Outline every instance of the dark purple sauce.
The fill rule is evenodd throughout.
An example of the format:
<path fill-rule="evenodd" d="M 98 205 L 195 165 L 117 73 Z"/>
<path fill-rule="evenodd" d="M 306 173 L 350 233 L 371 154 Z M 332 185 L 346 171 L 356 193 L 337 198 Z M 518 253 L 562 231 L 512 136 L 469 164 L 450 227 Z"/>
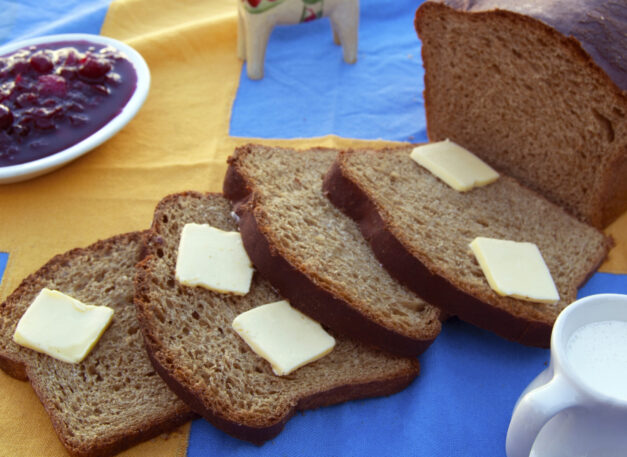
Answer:
<path fill-rule="evenodd" d="M 63 150 L 86 138 L 101 128 L 117 115 L 127 103 L 136 89 L 137 75 L 130 61 L 121 53 L 112 47 L 84 41 L 62 42 L 27 47 L 11 54 L 0 57 L 0 167 L 25 163 L 42 158 Z"/>

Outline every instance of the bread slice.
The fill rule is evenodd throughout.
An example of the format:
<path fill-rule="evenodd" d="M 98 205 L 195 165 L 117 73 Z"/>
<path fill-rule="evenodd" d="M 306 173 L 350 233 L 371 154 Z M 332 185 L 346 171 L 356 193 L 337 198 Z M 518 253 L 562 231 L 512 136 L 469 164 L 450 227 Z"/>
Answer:
<path fill-rule="evenodd" d="M 496 168 L 542 194 L 584 221 L 602 229 L 627 209 L 627 68 L 625 61 L 627 46 L 625 3 L 611 0 L 554 0 L 523 2 L 512 0 L 473 0 L 426 1 L 417 11 L 415 25 L 422 44 L 422 54 L 425 71 L 424 94 L 429 141 L 450 139 L 466 147 Z"/>
<path fill-rule="evenodd" d="M 235 437 L 259 444 L 277 435 L 296 410 L 309 409 L 358 398 L 391 394 L 404 388 L 419 374 L 418 360 L 394 356 L 336 335 L 337 344 L 330 354 L 283 377 L 276 376 L 268 363 L 253 352 L 232 328 L 232 321 L 237 315 L 254 307 L 282 299 L 269 284 L 255 274 L 249 294 L 242 296 L 216 293 L 200 287 L 185 287 L 175 280 L 175 269 L 180 233 L 186 223 L 206 223 L 223 230 L 232 231 L 237 230 L 229 202 L 222 195 L 188 192 L 165 197 L 155 210 L 151 237 L 147 239 L 147 258 L 138 265 L 135 299 L 146 345 L 155 367 L 168 384 L 197 412 L 218 428 Z"/>
<path fill-rule="evenodd" d="M 302 151 L 253 145 L 236 148 L 230 162 L 223 188 L 225 196 L 235 202 L 245 248 L 260 274 L 267 278 L 293 305 L 316 320 L 343 334 L 401 355 L 414 356 L 423 352 L 439 333 L 441 327 L 439 310 L 423 301 L 392 278 L 380 265 L 354 222 L 334 207 L 322 194 L 322 178 L 335 159 L 338 151 L 323 149 Z"/>
<path fill-rule="evenodd" d="M 194 417 L 192 411 L 171 392 L 154 370 L 145 350 L 133 303 L 133 287 L 134 265 L 142 256 L 141 232 L 133 232 L 100 241 L 85 248 L 77 248 L 53 258 L 40 269 L 26 278 L 0 307 L 0 367 L 10 375 L 22 380 L 29 380 L 48 414 L 58 437 L 71 455 L 88 457 L 113 455 L 135 444 L 172 429 Z M 12 341 L 14 330 L 23 313 L 43 287 L 59 290 L 88 304 L 105 305 L 114 309 L 113 321 L 96 345 L 80 364 L 69 364 L 20 346 Z"/>
<path fill-rule="evenodd" d="M 393 276 L 429 302 L 462 319 L 514 341 L 529 345 L 548 347 L 553 323 L 559 312 L 576 298 L 577 289 L 595 270 L 609 250 L 610 240 L 597 230 L 579 221 L 560 208 L 522 186 L 512 178 L 502 175 L 492 184 L 463 193 L 452 189 L 410 158 L 411 148 L 379 151 L 343 151 L 325 178 L 324 189 L 331 201 L 357 221 L 363 233 L 381 262 Z M 536 303 L 497 295 L 489 286 L 469 246 L 476 236 L 531 242 L 538 246 L 551 273 L 560 295 L 560 301 L 554 305 Z"/>

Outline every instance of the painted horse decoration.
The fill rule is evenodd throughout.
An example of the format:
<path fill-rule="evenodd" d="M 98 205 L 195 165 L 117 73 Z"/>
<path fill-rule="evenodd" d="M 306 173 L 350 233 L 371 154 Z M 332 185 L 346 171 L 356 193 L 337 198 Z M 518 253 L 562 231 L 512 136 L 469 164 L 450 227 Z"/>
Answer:
<path fill-rule="evenodd" d="M 237 43 L 238 57 L 247 61 L 247 76 L 252 79 L 263 79 L 265 53 L 269 37 L 274 26 L 280 24 L 295 24 L 309 21 L 324 17 L 329 17 L 331 23 L 335 44 L 342 44 L 344 60 L 348 63 L 356 62 L 357 53 L 359 10 L 359 0 L 240 0 L 238 7 L 238 38 Z"/>

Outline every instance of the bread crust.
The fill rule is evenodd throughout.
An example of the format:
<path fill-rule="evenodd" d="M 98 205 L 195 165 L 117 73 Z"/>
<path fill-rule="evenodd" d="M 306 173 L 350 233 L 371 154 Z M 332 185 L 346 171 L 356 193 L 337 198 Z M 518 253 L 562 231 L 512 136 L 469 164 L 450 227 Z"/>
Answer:
<path fill-rule="evenodd" d="M 159 227 L 162 215 L 159 209 L 181 198 L 201 199 L 214 198 L 224 198 L 217 194 L 203 194 L 196 192 L 185 192 L 165 197 L 157 207 L 152 227 L 153 233 L 146 237 L 145 241 L 149 254 L 137 266 L 135 302 L 146 348 L 155 369 L 168 385 L 190 408 L 216 427 L 234 437 L 259 445 L 278 435 L 289 420 L 297 411 L 316 408 L 355 399 L 393 394 L 407 387 L 419 373 L 420 367 L 417 359 L 406 359 L 398 365 L 394 373 L 376 377 L 371 376 L 361 377 L 357 372 L 352 382 L 342 385 L 319 387 L 318 391 L 297 399 L 284 408 L 279 405 L 280 409 L 270 416 L 257 419 L 250 414 L 239 421 L 236 413 L 219 408 L 216 404 L 206 401 L 208 386 L 194 384 L 189 376 L 191 367 L 181 366 L 172 352 L 168 350 L 154 326 L 154 318 L 150 304 L 150 278 L 154 273 L 157 247 L 161 244 Z M 230 395 L 238 395 L 235 391 Z"/>
<path fill-rule="evenodd" d="M 442 275 L 413 255 L 396 237 L 382 218 L 376 205 L 369 197 L 367 193 L 344 172 L 342 159 L 348 153 L 341 153 L 324 179 L 323 188 L 330 201 L 346 214 L 357 222 L 364 236 L 370 244 L 376 256 L 391 275 L 427 301 L 449 313 L 477 326 L 493 332 L 509 340 L 531 346 L 549 348 L 552 328 L 552 322 L 542 321 L 514 315 L 486 301 L 484 297 L 474 295 L 469 291 L 462 290 L 454 285 Z M 582 278 L 582 283 L 588 278 Z"/>
<path fill-rule="evenodd" d="M 149 302 L 146 291 L 147 278 L 151 273 L 150 263 L 153 259 L 149 256 L 137 265 L 136 288 L 135 302 L 138 309 L 138 315 L 144 337 L 144 343 L 149 357 L 154 368 L 168 386 L 180 398 L 197 414 L 201 416 L 215 427 L 236 438 L 260 445 L 278 435 L 295 412 L 295 410 L 288 411 L 280 420 L 272 424 L 261 427 L 257 427 L 241 424 L 234 420 L 230 420 L 212 409 L 202 401 L 202 390 L 193 389 L 185 376 L 173 361 L 173 356 L 164 349 L 158 338 L 152 331 L 148 310 Z"/>
<path fill-rule="evenodd" d="M 243 242 L 249 256 L 258 271 L 273 284 L 290 303 L 307 315 L 342 334 L 402 356 L 417 356 L 426 350 L 436 337 L 437 333 L 426 339 L 411 338 L 374 322 L 354 308 L 344 297 L 340 297 L 316 284 L 312 279 L 312 275 L 293 266 L 290 262 L 272 242 L 269 233 L 272 229 L 264 226 L 259 210 L 256 206 L 255 193 L 238 166 L 238 157 L 229 157 L 229 165 L 223 187 L 223 194 L 233 202 L 234 209 L 239 218 L 239 226 Z"/>
<path fill-rule="evenodd" d="M 545 2 L 519 2 L 515 0 L 501 0 L 497 2 L 482 0 L 429 0 L 419 7 L 414 18 L 415 28 L 423 42 L 422 57 L 425 73 L 424 96 L 428 136 L 432 142 L 448 138 L 468 147 L 497 168 L 520 180 L 581 220 L 602 230 L 627 210 L 627 146 L 623 133 L 627 127 L 627 69 L 624 58 L 627 45 L 624 30 L 627 25 L 626 7 L 612 0 L 590 0 L 582 7 L 566 0 L 552 0 Z M 443 102 L 433 81 L 448 77 L 442 70 L 436 74 L 437 58 L 428 52 L 430 35 L 424 31 L 431 18 L 445 15 L 458 17 L 478 22 L 489 19 L 497 20 L 517 29 L 536 32 L 574 61 L 586 79 L 603 87 L 602 95 L 595 95 L 616 108 L 602 114 L 592 109 L 599 116 L 588 124 L 598 122 L 606 127 L 609 141 L 603 146 L 585 144 L 585 153 L 598 152 L 599 157 L 589 164 L 591 176 L 584 178 L 576 167 L 563 167 L 548 160 L 542 166 L 548 170 L 537 170 L 532 162 L 514 163 L 507 160 L 507 149 L 527 149 L 513 145 L 528 143 L 514 132 L 511 137 L 503 137 L 493 125 L 484 119 L 476 119 L 464 113 L 447 113 L 448 102 Z M 554 131 L 569 130 L 574 118 L 569 112 L 563 111 L 565 121 L 544 119 L 542 111 L 535 109 L 529 117 L 543 119 L 543 123 L 554 124 Z M 570 144 L 563 152 L 575 159 L 583 152 Z M 491 85 L 483 79 L 474 80 L 470 74 L 465 84 L 476 84 L 479 88 Z M 530 69 L 530 80 L 548 78 L 548 71 L 535 76 Z M 561 172 L 567 176 L 566 185 L 554 180 Z M 533 120 L 523 117 L 512 130 Z M 547 159 L 551 150 L 559 147 L 545 145 L 538 150 L 547 150 Z M 485 92 L 471 94 L 479 98 L 488 97 Z M 467 126 L 476 133 L 461 132 Z M 513 90 L 517 84 L 507 80 Z M 448 91 L 461 97 L 469 95 Z M 459 124 L 449 121 L 454 120 L 459 118 Z M 578 194 L 571 194 L 572 189 L 576 189 Z M 591 107 L 581 106 L 582 111 Z"/>
<path fill-rule="evenodd" d="M 32 374 L 32 367 L 25 361 L 14 355 L 0 352 L 0 368 L 11 376 L 23 381 L 29 381 L 49 416 L 56 434 L 71 456 L 80 457 L 105 457 L 114 455 L 139 443 L 170 431 L 192 419 L 195 415 L 183 404 L 157 419 L 125 430 L 119 433 L 113 433 L 105 436 L 101 435 L 89 442 L 81 442 L 76 439 L 58 411 L 48 400 L 46 381 Z M 119 243 L 138 243 L 145 232 L 130 232 L 99 241 L 84 248 L 76 248 L 62 254 L 56 255 L 37 271 L 26 277 L 0 307 L 2 316 L 13 306 L 36 293 L 65 268 L 67 264 L 77 257 L 87 253 L 106 250 Z"/>
<path fill-rule="evenodd" d="M 291 304 L 317 321 L 341 333 L 363 342 L 403 356 L 417 356 L 426 350 L 432 343 L 432 339 L 424 341 L 410 338 L 376 324 L 351 306 L 341 298 L 324 289 L 315 285 L 308 275 L 295 268 L 275 249 L 271 247 L 263 229 L 259 227 L 252 198 L 246 202 L 238 205 L 237 213 L 240 218 L 240 230 L 244 245 L 256 268 L 289 300 Z"/>
<path fill-rule="evenodd" d="M 627 45 L 624 35 L 625 18 L 624 5 L 612 0 L 587 0 L 586 9 L 567 0 L 552 0 L 541 2 L 521 2 L 517 0 L 500 0 L 496 2 L 489 0 L 429 0 L 418 8 L 414 21 L 415 28 L 420 33 L 420 21 L 429 9 L 450 9 L 464 14 L 499 16 L 522 23 L 530 27 L 539 27 L 546 33 L 560 40 L 575 51 L 586 66 L 608 82 L 620 94 L 624 96 L 627 89 L 627 69 L 624 63 L 624 52 Z"/>
<path fill-rule="evenodd" d="M 261 424 L 257 427 L 232 420 L 211 408 L 202 401 L 202 393 L 194 390 L 182 377 L 175 367 L 163 362 L 168 360 L 161 349 L 160 345 L 154 337 L 149 334 L 145 337 L 145 342 L 148 353 L 155 369 L 170 388 L 195 412 L 217 428 L 231 436 L 257 445 L 261 445 L 279 435 L 289 420 L 299 411 L 308 410 L 340 403 L 356 399 L 391 395 L 407 388 L 419 374 L 419 365 L 417 364 L 403 375 L 392 378 L 358 384 L 339 386 L 329 390 L 323 390 L 309 396 L 300 398 L 294 406 L 283 413 L 279 419 L 269 424 Z M 139 269 L 146 269 L 146 264 L 139 264 Z"/>

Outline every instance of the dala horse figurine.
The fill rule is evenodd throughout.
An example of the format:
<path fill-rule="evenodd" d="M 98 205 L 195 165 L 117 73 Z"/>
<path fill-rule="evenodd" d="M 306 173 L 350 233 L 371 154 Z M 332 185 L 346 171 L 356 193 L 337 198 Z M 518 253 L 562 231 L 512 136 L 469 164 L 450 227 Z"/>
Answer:
<path fill-rule="evenodd" d="M 280 24 L 294 24 L 309 21 L 323 17 L 329 17 L 331 24 L 335 44 L 342 44 L 344 60 L 348 63 L 355 63 L 357 56 L 358 26 L 359 18 L 359 0 L 239 0 L 238 5 L 238 30 L 237 47 L 238 57 L 247 61 L 247 76 L 252 79 L 263 79 L 265 53 L 269 37 L 274 26 Z"/>

